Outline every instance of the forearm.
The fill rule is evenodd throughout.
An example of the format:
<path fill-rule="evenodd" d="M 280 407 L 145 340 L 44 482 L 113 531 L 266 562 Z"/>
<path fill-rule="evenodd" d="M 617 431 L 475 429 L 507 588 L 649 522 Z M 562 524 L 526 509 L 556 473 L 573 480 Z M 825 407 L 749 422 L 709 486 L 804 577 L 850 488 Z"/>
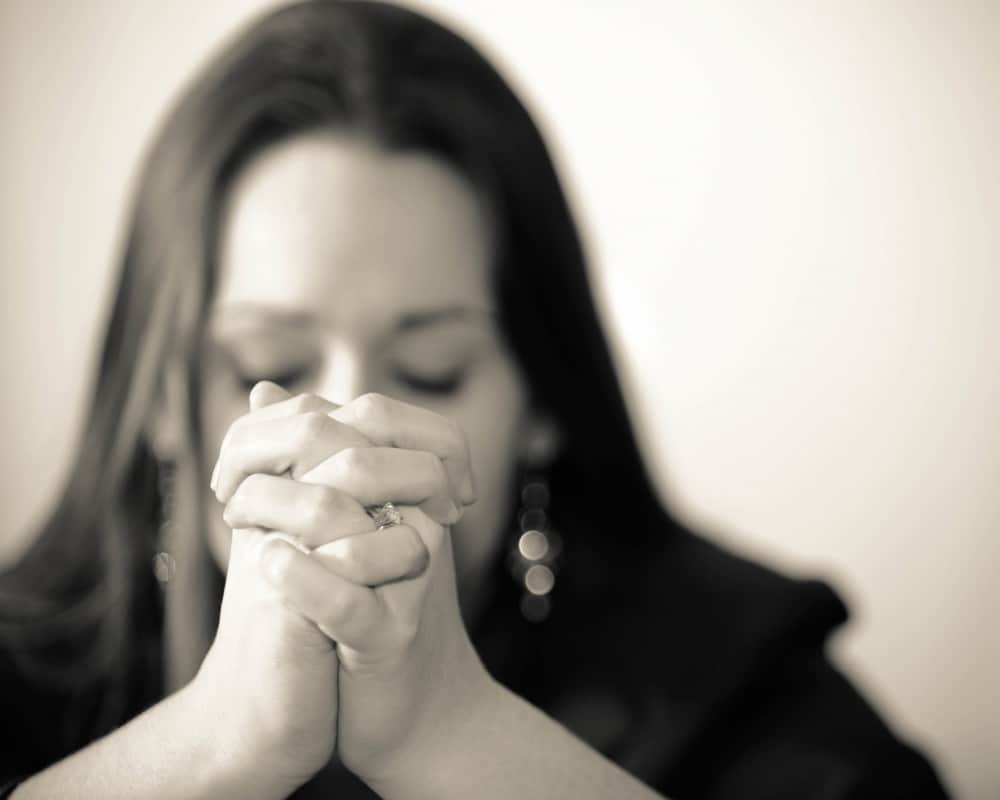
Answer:
<path fill-rule="evenodd" d="M 421 759 L 413 759 L 405 770 L 395 773 L 394 777 L 371 787 L 387 800 L 446 800 L 473 797 L 483 800 L 572 798 L 582 800 L 613 797 L 625 800 L 646 800 L 660 796 L 586 744 L 542 712 L 502 686 L 493 683 L 477 713 L 468 716 L 461 728 L 443 732 L 437 746 Z"/>
<path fill-rule="evenodd" d="M 65 800 L 100 798 L 108 800 L 200 800 L 204 798 L 259 798 L 266 800 L 284 795 L 251 780 L 228 766 L 234 761 L 222 747 L 231 747 L 233 743 L 220 743 L 198 711 L 198 704 L 187 687 L 158 703 L 120 728 L 28 779 L 13 792 L 12 800 L 59 797 Z"/>

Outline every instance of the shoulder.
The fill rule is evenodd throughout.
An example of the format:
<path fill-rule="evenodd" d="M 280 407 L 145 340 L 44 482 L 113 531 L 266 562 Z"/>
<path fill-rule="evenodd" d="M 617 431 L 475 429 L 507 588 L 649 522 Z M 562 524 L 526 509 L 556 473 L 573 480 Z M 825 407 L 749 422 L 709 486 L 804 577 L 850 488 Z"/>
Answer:
<path fill-rule="evenodd" d="M 586 613 L 603 621 L 603 634 L 624 648 L 642 642 L 641 667 L 676 679 L 689 693 L 693 685 L 711 683 L 715 694 L 789 648 L 822 645 L 831 633 L 848 619 L 847 607 L 824 580 L 793 578 L 738 555 L 687 530 L 676 529 L 640 549 L 624 553 L 612 542 L 569 554 L 574 560 L 565 567 L 572 585 L 573 604 L 582 603 Z"/>
<path fill-rule="evenodd" d="M 34 596 L 17 585 L 30 579 L 15 570 L 0 576 L 0 599 L 5 600 L 0 618 L 0 739 L 6 746 L 0 761 L 0 783 L 12 776 L 30 774 L 59 760 L 137 714 L 159 698 L 161 682 L 160 654 L 162 611 L 153 575 L 133 586 L 132 601 L 138 605 L 125 619 L 125 629 L 117 632 L 113 648 L 103 644 L 110 639 L 106 615 L 96 612 L 104 606 L 96 601 L 80 611 L 50 602 L 42 592 Z"/>
<path fill-rule="evenodd" d="M 630 768 L 672 796 L 764 798 L 805 797 L 944 797 L 944 793 L 931 767 L 918 753 L 896 738 L 861 694 L 827 659 L 824 642 L 849 617 L 846 607 L 834 590 L 822 580 L 792 578 L 739 556 L 687 530 L 670 533 L 638 558 L 615 559 L 603 591 L 607 613 L 593 612 L 610 658 L 628 659 L 619 672 L 637 700 L 632 707 L 637 730 Z"/>
<path fill-rule="evenodd" d="M 57 729 L 62 723 L 63 711 L 69 699 L 65 693 L 39 690 L 13 652 L 0 649 L 0 738 L 4 743 L 4 754 L 0 761 L 0 783 L 36 771 L 55 760 L 58 754 L 54 741 L 59 733 Z"/>
<path fill-rule="evenodd" d="M 676 642 L 685 642 L 695 660 L 714 659 L 729 665 L 730 672 L 745 671 L 789 648 L 821 644 L 848 619 L 848 610 L 839 596 L 826 582 L 812 578 L 793 578 L 735 554 L 702 537 L 686 531 L 672 535 L 654 547 L 643 560 L 637 596 L 651 610 L 656 609 L 657 628 Z M 670 660 L 676 660 L 676 647 L 671 647 Z"/>

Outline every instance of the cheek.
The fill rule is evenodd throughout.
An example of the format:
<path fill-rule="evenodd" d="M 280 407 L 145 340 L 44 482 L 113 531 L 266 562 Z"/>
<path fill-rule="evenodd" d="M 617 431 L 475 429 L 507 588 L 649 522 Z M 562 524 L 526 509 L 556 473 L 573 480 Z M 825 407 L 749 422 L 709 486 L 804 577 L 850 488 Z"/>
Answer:
<path fill-rule="evenodd" d="M 215 377 L 206 377 L 203 381 L 204 390 L 202 394 L 201 409 L 203 425 L 203 444 L 201 456 L 205 475 L 210 475 L 218 456 L 223 438 L 232 423 L 247 410 L 247 401 L 242 392 L 222 379 L 217 372 Z M 204 527 L 209 550 L 219 569 L 225 572 L 228 562 L 231 533 L 222 516 L 224 509 L 207 484 L 202 487 L 205 513 Z"/>
<path fill-rule="evenodd" d="M 461 412 L 450 415 L 466 432 L 469 443 L 472 469 L 475 477 L 478 495 L 476 503 L 466 509 L 462 519 L 455 527 L 453 540 L 458 578 L 473 576 L 488 566 L 508 535 L 511 522 L 510 500 L 515 473 L 518 435 L 524 413 L 524 392 L 511 367 L 507 368 L 493 380 L 483 385 Z"/>

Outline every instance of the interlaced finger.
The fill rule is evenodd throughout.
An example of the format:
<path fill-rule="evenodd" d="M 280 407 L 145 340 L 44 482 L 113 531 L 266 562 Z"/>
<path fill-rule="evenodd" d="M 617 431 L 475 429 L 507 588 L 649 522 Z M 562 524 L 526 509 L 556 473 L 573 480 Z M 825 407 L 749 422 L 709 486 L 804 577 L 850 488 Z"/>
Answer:
<path fill-rule="evenodd" d="M 313 551 L 312 556 L 332 572 L 354 583 L 373 587 L 421 575 L 428 566 L 430 555 L 420 536 L 411 525 L 399 524 L 338 539 Z"/>
<path fill-rule="evenodd" d="M 338 489 L 317 484 L 308 484 L 284 477 L 255 473 L 244 480 L 227 505 L 223 517 L 230 528 L 256 527 L 283 532 L 295 537 L 306 547 L 315 548 L 340 538 L 373 530 L 374 522 L 362 506 L 350 495 Z"/>
<path fill-rule="evenodd" d="M 449 419 L 427 409 L 375 393 L 367 393 L 340 407 L 326 412 L 334 419 L 352 426 L 376 445 L 412 450 L 424 450 L 436 454 L 444 465 L 459 503 L 466 505 L 475 501 L 476 495 L 470 462 L 467 439 L 459 427 Z"/>
<path fill-rule="evenodd" d="M 379 646 L 379 640 L 392 633 L 392 626 L 387 624 L 388 610 L 372 589 L 349 581 L 333 573 L 311 556 L 301 552 L 288 543 L 276 537 L 271 537 L 260 546 L 259 563 L 264 576 L 294 608 L 314 622 L 327 636 L 356 650 L 370 650 Z"/>
<path fill-rule="evenodd" d="M 394 447 L 344 448 L 299 478 L 304 482 L 322 484 L 349 494 L 364 506 L 379 505 L 388 501 L 419 506 L 430 517 L 442 525 L 452 525 L 461 517 L 461 510 L 452 497 L 450 480 L 442 461 L 433 452 L 401 449 Z"/>
<path fill-rule="evenodd" d="M 253 473 L 288 474 L 294 478 L 301 476 L 334 453 L 347 447 L 363 447 L 372 443 L 352 426 L 337 421 L 320 411 L 309 411 L 286 416 L 279 416 L 266 419 L 255 418 L 231 429 L 221 450 L 215 472 L 213 488 L 219 501 L 226 504 L 244 479 Z M 269 406 L 256 413 L 262 414 L 276 406 Z"/>

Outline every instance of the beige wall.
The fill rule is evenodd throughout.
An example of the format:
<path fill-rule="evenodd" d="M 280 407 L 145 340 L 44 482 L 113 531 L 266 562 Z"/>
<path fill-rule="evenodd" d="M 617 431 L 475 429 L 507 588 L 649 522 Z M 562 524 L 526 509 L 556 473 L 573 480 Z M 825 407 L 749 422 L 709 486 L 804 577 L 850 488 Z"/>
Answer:
<path fill-rule="evenodd" d="M 437 1 L 499 52 L 543 108 L 590 231 L 590 243 L 652 466 L 668 496 L 693 519 L 732 545 L 793 570 L 831 576 L 857 612 L 837 646 L 839 656 L 901 728 L 929 748 L 962 796 L 987 799 L 1000 793 L 1000 689 L 995 678 L 1000 670 L 1000 490 L 1000 233 L 1000 4 L 937 2 L 579 3 L 571 15 L 563 2 Z M 217 38 L 263 2 L 124 2 L 0 1 L 0 177 L 2 335 L 3 549 L 11 550 L 52 497 L 67 465 L 108 289 L 128 177 L 166 98 Z"/>

